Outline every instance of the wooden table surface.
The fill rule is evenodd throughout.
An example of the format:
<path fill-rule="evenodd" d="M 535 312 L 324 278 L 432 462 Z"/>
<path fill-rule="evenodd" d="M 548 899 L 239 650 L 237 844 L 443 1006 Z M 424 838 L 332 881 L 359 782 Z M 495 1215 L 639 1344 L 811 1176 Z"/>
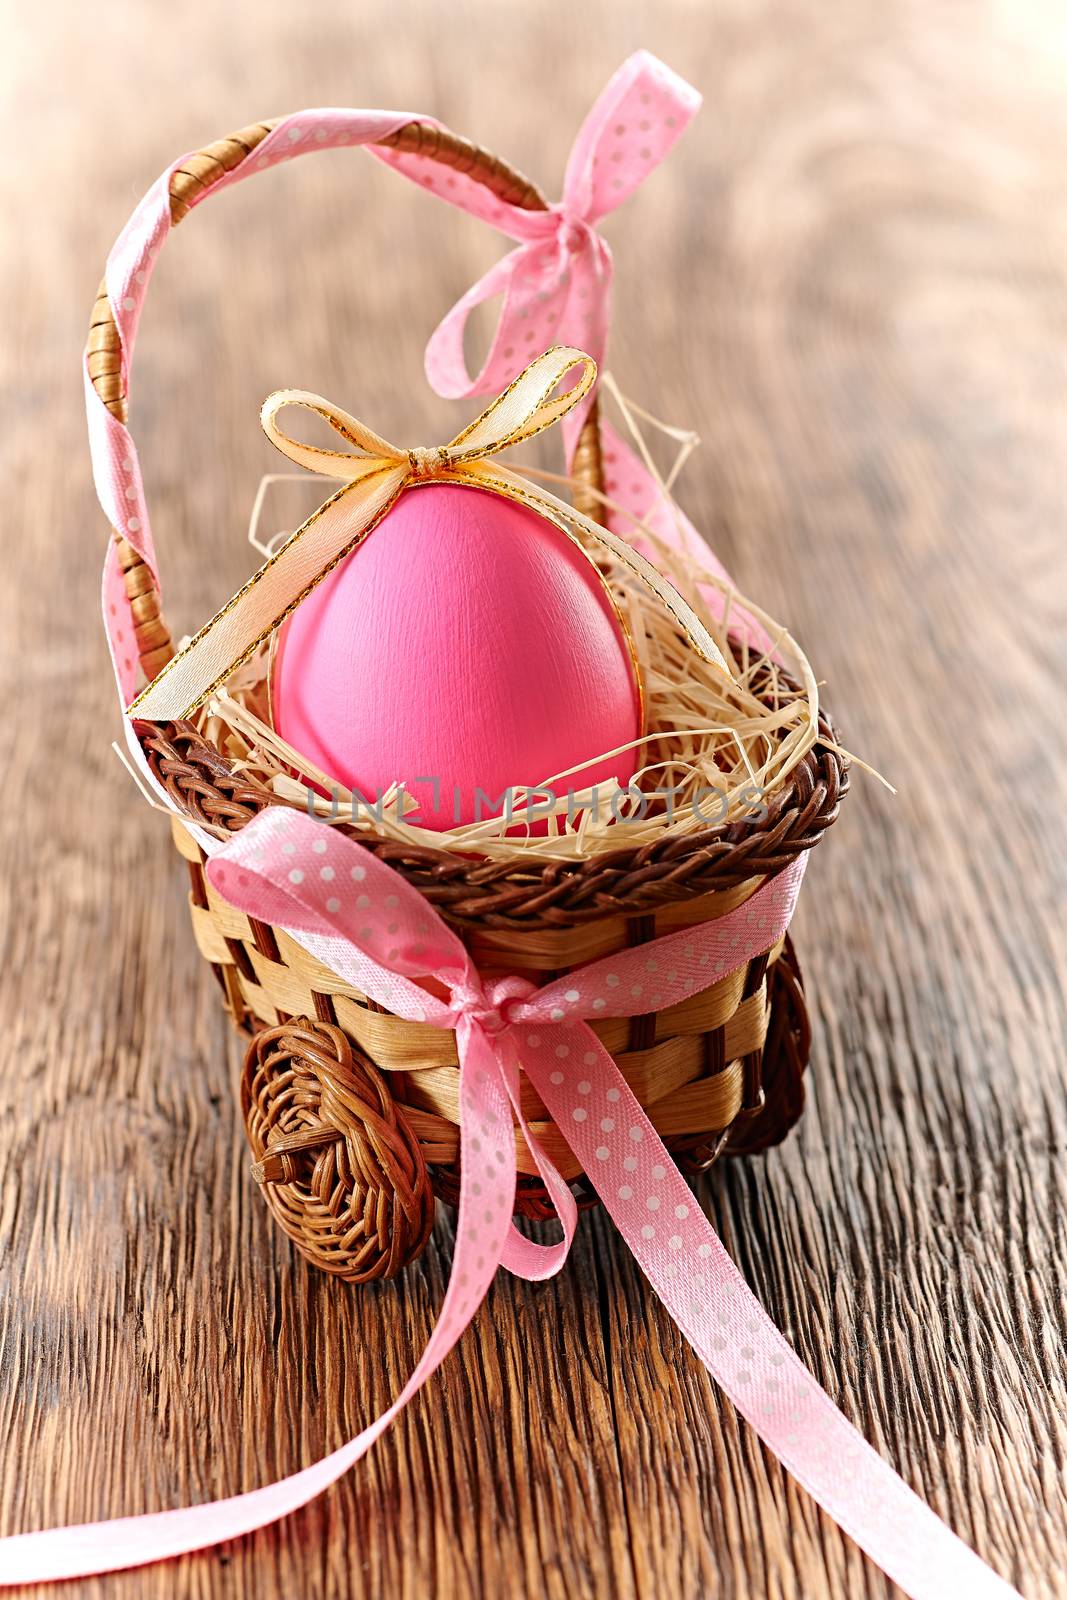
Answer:
<path fill-rule="evenodd" d="M 816 1028 L 808 1114 L 784 1149 L 716 1170 L 699 1194 L 749 1281 L 832 1395 L 901 1472 L 1026 1596 L 1067 1594 L 1064 1006 L 1063 698 L 1067 64 L 1062 23 L 1039 5 L 632 3 L 356 7 L 336 0 L 182 8 L 125 0 L 94 8 L 4 6 L 1 481 L 6 505 L 0 635 L 3 932 L 0 1525 L 3 1531 L 172 1505 L 251 1487 L 314 1460 L 383 1409 L 423 1347 L 448 1275 L 451 1222 L 400 1282 L 358 1291 L 309 1271 L 272 1227 L 252 1182 L 231 1095 L 240 1052 L 187 928 L 184 881 L 161 818 L 143 805 L 108 746 L 118 729 L 96 604 L 106 529 L 91 492 L 78 358 L 104 254 L 137 197 L 171 157 L 232 128 L 304 104 L 383 104 L 430 112 L 508 156 L 556 194 L 572 133 L 611 69 L 644 42 L 703 89 L 706 109 L 665 167 L 605 227 L 619 266 L 613 363 L 625 391 L 704 437 L 681 497 L 746 589 L 789 622 L 814 658 L 849 743 L 897 783 L 897 798 L 863 778 L 813 865 L 797 922 Z M 883 1596 L 888 1586 L 756 1444 L 660 1310 L 607 1221 L 591 1215 L 560 1278 L 536 1288 L 502 1276 L 462 1346 L 358 1470 L 282 1527 L 180 1563 L 52 1591 L 105 1597 L 530 1597 Z M 465 412 L 425 390 L 420 346 L 438 317 L 504 245 L 355 152 L 332 152 L 210 202 L 171 241 L 143 325 L 131 419 L 143 452 L 171 620 L 182 630 L 200 622 L 255 564 L 242 535 L 252 492 L 273 460 L 255 419 L 268 390 L 294 383 L 337 397 L 395 437 L 432 438 Z"/>

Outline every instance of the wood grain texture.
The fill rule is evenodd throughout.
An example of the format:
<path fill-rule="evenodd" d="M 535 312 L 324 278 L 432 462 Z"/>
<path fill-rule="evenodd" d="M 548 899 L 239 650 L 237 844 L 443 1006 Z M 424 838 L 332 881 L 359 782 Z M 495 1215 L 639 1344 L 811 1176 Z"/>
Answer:
<path fill-rule="evenodd" d="M 104 8 L 14 6 L 3 7 L 4 202 L 1 468 L 6 518 L 0 624 L 3 1063 L 0 1127 L 0 1526 L 5 1530 L 164 1506 L 260 1484 L 335 1447 L 386 1405 L 422 1348 L 448 1275 L 450 1224 L 400 1284 L 349 1291 L 306 1269 L 272 1227 L 249 1175 L 231 1097 L 240 1055 L 191 940 L 165 822 L 142 805 L 108 748 L 117 726 L 96 607 L 104 537 L 84 450 L 78 355 L 103 259 L 134 200 L 173 155 L 254 120 L 305 104 L 389 104 L 437 113 L 556 192 L 571 137 L 595 92 L 628 49 L 647 43 L 705 90 L 706 110 L 668 164 L 606 229 L 620 261 L 613 365 L 625 390 L 705 437 L 683 496 L 744 587 L 789 621 L 817 662 L 848 740 L 899 784 L 896 800 L 864 782 L 810 873 L 796 927 L 817 1023 L 809 1112 L 784 1150 L 716 1171 L 700 1194 L 746 1276 L 822 1381 L 878 1447 L 1027 1596 L 1067 1595 L 1064 1006 L 1063 456 L 1067 441 L 1063 35 L 1051 9 L 936 3 L 628 3 L 368 7 L 244 0 L 224 8 L 113 0 Z M 742 1429 L 655 1303 L 605 1219 L 588 1218 L 562 1277 L 538 1288 L 501 1278 L 461 1348 L 361 1468 L 282 1527 L 178 1564 L 51 1591 L 95 1597 L 602 1597 L 884 1596 L 888 1587 Z M 274 466 L 255 419 L 269 389 L 295 383 L 335 396 L 395 438 L 435 438 L 459 413 L 424 390 L 420 346 L 436 319 L 503 247 L 483 226 L 443 209 L 357 153 L 333 152 L 212 201 L 173 237 L 143 324 L 132 416 L 145 464 L 171 619 L 183 631 L 208 615 L 254 564 L 241 532 L 259 473 Z"/>

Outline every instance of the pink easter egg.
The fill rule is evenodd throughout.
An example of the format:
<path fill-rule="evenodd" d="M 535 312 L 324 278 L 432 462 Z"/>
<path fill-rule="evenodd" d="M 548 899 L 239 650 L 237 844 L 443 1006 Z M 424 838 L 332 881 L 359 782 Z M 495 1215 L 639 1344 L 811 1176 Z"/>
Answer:
<path fill-rule="evenodd" d="M 409 820 L 436 830 L 504 812 L 508 787 L 537 784 L 574 766 L 582 770 L 555 786 L 563 794 L 603 783 L 603 806 L 610 806 L 612 776 L 625 784 L 634 770 L 636 751 L 596 761 L 600 755 L 640 737 L 641 702 L 631 652 L 611 599 L 593 565 L 565 534 L 530 508 L 488 491 L 430 483 L 404 493 L 378 528 L 309 594 L 280 629 L 272 685 L 273 717 L 280 736 L 327 774 L 371 803 L 394 782 L 402 782 L 422 809 Z"/>

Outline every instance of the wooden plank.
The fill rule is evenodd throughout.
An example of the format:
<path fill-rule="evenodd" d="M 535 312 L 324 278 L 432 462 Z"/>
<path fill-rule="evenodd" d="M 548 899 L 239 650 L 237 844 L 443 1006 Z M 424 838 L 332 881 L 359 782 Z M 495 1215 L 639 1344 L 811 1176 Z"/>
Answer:
<path fill-rule="evenodd" d="M 895 779 L 896 799 L 863 780 L 808 879 L 797 927 L 817 1024 L 809 1112 L 784 1150 L 720 1169 L 698 1191 L 747 1277 L 834 1397 L 963 1535 L 1031 1595 L 1067 1595 L 1065 1288 L 1063 549 L 1064 107 L 1050 20 L 912 2 L 703 8 L 682 3 L 526 7 L 411 3 L 398 30 L 331 0 L 308 13 L 242 0 L 185 29 L 133 0 L 112 0 L 108 28 L 69 0 L 48 30 L 32 7 L 5 18 L 6 54 L 21 76 L 1 107 L 8 161 L 0 288 L 17 308 L 2 348 L 5 571 L 0 590 L 2 982 L 0 1161 L 0 1529 L 173 1505 L 265 1482 L 342 1442 L 395 1394 L 425 1341 L 448 1274 L 450 1225 L 400 1284 L 354 1291 L 307 1271 L 273 1229 L 250 1180 L 230 1096 L 240 1057 L 186 924 L 184 870 L 107 747 L 117 727 L 95 612 L 105 531 L 88 482 L 76 366 L 101 262 L 135 197 L 173 156 L 262 113 L 313 103 L 406 104 L 504 152 L 555 195 L 573 130 L 624 51 L 645 42 L 704 88 L 706 111 L 664 168 L 606 227 L 619 258 L 614 364 L 626 392 L 705 437 L 682 497 L 745 588 L 788 621 L 813 655 L 850 744 Z M 501 1279 L 462 1347 L 356 1473 L 304 1513 L 223 1551 L 53 1592 L 94 1597 L 487 1596 L 876 1596 L 889 1588 L 741 1428 L 653 1300 L 604 1217 L 587 1218 L 565 1274 L 538 1288 Z M 335 397 L 395 438 L 434 440 L 467 412 L 425 392 L 420 347 L 435 320 L 503 248 L 483 226 L 447 212 L 356 153 L 336 152 L 220 197 L 182 225 L 158 270 L 141 335 L 133 403 L 173 622 L 191 630 L 252 570 L 242 530 L 259 474 L 277 466 L 255 420 L 268 390 L 295 382 Z"/>

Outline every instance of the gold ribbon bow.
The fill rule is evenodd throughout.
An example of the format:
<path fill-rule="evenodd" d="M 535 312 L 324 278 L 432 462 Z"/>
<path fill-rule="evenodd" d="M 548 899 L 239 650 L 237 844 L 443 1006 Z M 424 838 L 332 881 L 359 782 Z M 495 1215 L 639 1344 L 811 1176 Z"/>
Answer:
<path fill-rule="evenodd" d="M 646 560 L 618 537 L 519 474 L 489 458 L 553 425 L 586 396 L 596 379 L 596 366 L 592 358 L 573 347 L 553 347 L 532 362 L 481 415 L 444 447 L 402 450 L 345 412 L 314 394 L 298 390 L 275 391 L 262 406 L 261 422 L 268 437 L 290 460 L 315 472 L 343 480 L 343 484 L 172 659 L 128 707 L 131 714 L 159 721 L 189 716 L 243 663 L 328 572 L 361 544 L 405 490 L 431 482 L 464 484 L 489 490 L 533 507 L 585 549 L 579 534 L 611 553 L 665 605 L 700 655 L 727 673 L 726 663 L 710 635 L 685 600 Z M 276 422 L 281 411 L 292 404 L 318 413 L 354 449 L 350 452 L 302 444 L 283 434 Z M 578 377 L 561 393 L 555 392 L 576 368 Z"/>

